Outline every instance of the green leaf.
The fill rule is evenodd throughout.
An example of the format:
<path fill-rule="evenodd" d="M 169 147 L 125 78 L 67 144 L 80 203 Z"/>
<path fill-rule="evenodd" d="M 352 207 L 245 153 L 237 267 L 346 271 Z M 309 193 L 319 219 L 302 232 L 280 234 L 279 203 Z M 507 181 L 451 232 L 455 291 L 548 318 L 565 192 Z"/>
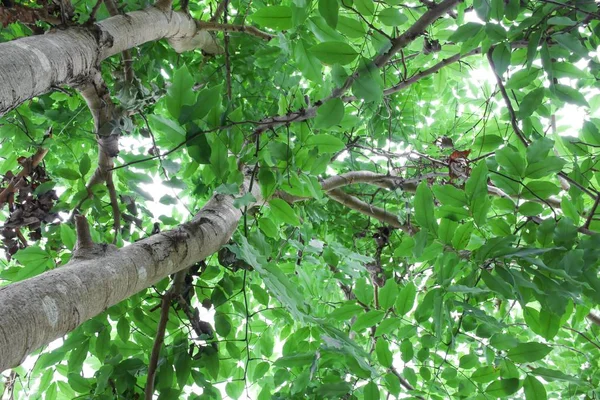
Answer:
<path fill-rule="evenodd" d="M 487 186 L 488 172 L 487 165 L 481 161 L 477 166 L 472 169 L 471 175 L 468 179 L 465 185 L 465 191 L 467 198 L 469 202 L 470 208 L 473 208 L 473 203 L 476 201 L 481 201 L 481 196 L 487 196 Z"/>
<path fill-rule="evenodd" d="M 533 200 L 538 198 L 547 199 L 552 196 L 556 195 L 560 192 L 560 188 L 555 184 L 550 182 L 544 181 L 531 181 L 524 186 L 527 188 L 523 190 L 521 194 L 524 199 Z"/>
<path fill-rule="evenodd" d="M 292 8 L 285 6 L 268 6 L 260 9 L 250 16 L 252 21 L 261 26 L 278 30 L 286 30 L 293 27 L 292 18 Z"/>
<path fill-rule="evenodd" d="M 335 153 L 345 148 L 346 147 L 345 143 L 336 137 L 331 135 L 325 134 L 319 134 L 310 136 L 306 142 L 306 146 L 314 146 L 318 148 L 319 152 L 326 153 Z"/>
<path fill-rule="evenodd" d="M 166 118 L 162 116 L 153 114 L 153 115 L 148 116 L 149 123 L 153 131 L 157 132 L 157 136 L 167 138 L 171 143 L 179 145 L 185 138 L 186 134 L 185 130 L 176 122 L 172 120 Z"/>
<path fill-rule="evenodd" d="M 77 374 L 71 372 L 68 376 L 68 381 L 69 385 L 75 392 L 80 393 L 89 393 L 92 387 L 90 382 L 91 381 Z"/>
<path fill-rule="evenodd" d="M 523 386 L 526 400 L 546 400 L 547 396 L 545 388 L 543 384 L 539 380 L 532 376 L 528 375 L 523 382 Z"/>
<path fill-rule="evenodd" d="M 556 78 L 589 79 L 591 75 L 587 72 L 580 69 L 574 65 L 570 63 L 566 62 L 552 62 L 552 69 L 553 73 Z"/>
<path fill-rule="evenodd" d="M 37 245 L 33 245 L 19 250 L 19 251 L 12 256 L 15 259 L 21 264 L 27 267 L 31 268 L 35 268 L 46 265 L 50 261 L 51 257 L 49 253 L 42 249 Z"/>
<path fill-rule="evenodd" d="M 60 236 L 61 240 L 63 243 L 69 250 L 73 250 L 74 246 L 76 242 L 76 235 L 74 230 L 69 226 L 64 223 L 60 225 Z"/>
<path fill-rule="evenodd" d="M 576 384 L 580 384 L 583 382 L 579 378 L 569 375 L 568 375 L 561 371 L 556 370 L 543 367 L 539 367 L 532 370 L 531 369 L 531 373 L 541 377 L 547 381 L 552 381 L 557 380 L 569 382 Z"/>
<path fill-rule="evenodd" d="M 226 176 L 229 170 L 228 157 L 228 153 L 227 149 L 225 145 L 222 141 L 220 137 L 216 136 L 213 140 L 211 144 L 210 165 L 216 176 L 222 179 Z"/>
<path fill-rule="evenodd" d="M 580 57 L 588 57 L 589 51 L 581 43 L 579 39 L 571 33 L 559 33 L 552 35 L 552 38 L 562 46 Z"/>
<path fill-rule="evenodd" d="M 500 369 L 496 368 L 492 366 L 486 366 L 478 368 L 471 376 L 471 378 L 474 382 L 481 383 L 485 383 L 490 382 L 496 379 L 500 376 Z"/>
<path fill-rule="evenodd" d="M 543 161 L 547 157 L 548 153 L 554 146 L 554 141 L 545 137 L 533 141 L 527 148 L 527 160 L 529 164 L 534 163 L 538 161 Z"/>
<path fill-rule="evenodd" d="M 256 365 L 256 366 L 253 373 L 252 380 L 256 381 L 264 377 L 269 370 L 270 368 L 270 364 L 266 362 L 261 362 Z"/>
<path fill-rule="evenodd" d="M 364 400 L 379 400 L 381 395 L 380 394 L 379 387 L 372 381 L 371 381 L 365 385 L 363 390 L 364 394 Z"/>
<path fill-rule="evenodd" d="M 526 167 L 525 176 L 529 178 L 534 179 L 542 178 L 551 174 L 560 172 L 563 168 L 567 162 L 556 156 L 550 156 L 545 158 L 545 160 L 531 163 Z"/>
<path fill-rule="evenodd" d="M 323 18 L 327 21 L 328 25 L 335 29 L 338 23 L 338 19 L 339 7 L 338 0 L 319 0 L 318 4 L 318 8 L 319 12 Z"/>
<path fill-rule="evenodd" d="M 328 317 L 332 319 L 337 320 L 343 321 L 351 319 L 364 309 L 358 304 L 346 304 L 337 308 L 328 314 Z"/>
<path fill-rule="evenodd" d="M 202 165 L 210 164 L 211 148 L 208 142 L 206 135 L 202 131 L 189 129 L 186 133 L 186 144 L 188 153 L 193 160 Z"/>
<path fill-rule="evenodd" d="M 395 304 L 396 312 L 401 316 L 405 316 L 413 307 L 416 296 L 416 286 L 412 282 L 408 282 L 400 291 Z"/>
<path fill-rule="evenodd" d="M 533 67 L 520 70 L 511 75 L 511 77 L 506 81 L 505 88 L 508 89 L 513 90 L 522 88 L 527 86 L 535 80 L 539 75 L 542 69 Z"/>
<path fill-rule="evenodd" d="M 275 217 L 282 222 L 294 226 L 300 226 L 300 222 L 295 212 L 291 206 L 283 200 L 279 199 L 271 199 L 269 203 L 271 211 Z"/>
<path fill-rule="evenodd" d="M 328 101 L 318 108 L 316 117 L 315 119 L 314 128 L 319 129 L 328 128 L 334 125 L 338 125 L 342 120 L 344 116 L 344 104 L 342 100 L 338 98 L 336 98 Z"/>
<path fill-rule="evenodd" d="M 312 54 L 306 50 L 308 45 L 305 40 L 299 40 L 295 43 L 294 50 L 294 59 L 302 73 L 306 78 L 311 80 L 314 82 L 322 82 L 322 66 L 318 59 Z"/>
<path fill-rule="evenodd" d="M 495 156 L 496 160 L 500 166 L 504 168 L 505 172 L 510 175 L 517 177 L 523 177 L 525 170 L 526 166 L 526 162 L 523 156 L 519 152 L 515 151 L 508 147 L 496 151 Z"/>
<path fill-rule="evenodd" d="M 493 382 L 485 388 L 485 394 L 492 396 L 495 398 L 500 398 L 508 396 L 518 391 L 520 387 L 520 383 L 519 379 L 513 378 L 508 379 L 503 379 Z"/>
<path fill-rule="evenodd" d="M 578 90 L 569 86 L 564 85 L 560 84 L 555 84 L 551 86 L 551 91 L 561 100 L 573 104 L 585 107 L 589 107 L 589 105 L 582 93 Z"/>
<path fill-rule="evenodd" d="M 383 311 L 377 310 L 372 310 L 358 316 L 352 327 L 352 330 L 359 332 L 376 325 L 384 318 L 385 314 Z"/>
<path fill-rule="evenodd" d="M 338 19 L 337 29 L 343 34 L 351 38 L 363 38 L 366 34 L 365 28 L 361 22 L 355 19 L 344 16 L 339 16 Z"/>
<path fill-rule="evenodd" d="M 545 88 L 541 87 L 530 92 L 524 97 L 519 106 L 519 118 L 523 119 L 532 115 L 538 108 L 541 104 L 544 98 L 545 94 Z"/>
<path fill-rule="evenodd" d="M 196 95 L 193 90 L 194 83 L 195 83 L 186 65 L 184 65 L 175 71 L 171 80 L 171 84 L 167 90 L 166 102 L 168 111 L 174 119 L 178 119 L 184 105 L 191 105 L 195 103 L 196 99 Z"/>
<path fill-rule="evenodd" d="M 383 81 L 381 77 L 379 69 L 371 62 L 361 60 L 359 77 L 354 82 L 352 85 L 352 90 L 355 96 L 368 102 L 372 102 L 379 103 L 383 97 Z"/>
<path fill-rule="evenodd" d="M 398 26 L 403 24 L 408 21 L 408 17 L 401 13 L 398 9 L 394 8 L 386 8 L 379 12 L 378 17 L 382 24 L 389 26 Z"/>
<path fill-rule="evenodd" d="M 542 359 L 552 351 L 552 348 L 544 344 L 536 342 L 529 342 L 527 343 L 522 343 L 513 348 L 508 351 L 507 356 L 513 361 L 517 363 L 533 362 Z"/>
<path fill-rule="evenodd" d="M 369 16 L 373 15 L 375 9 L 374 2 L 370 0 L 355 0 L 354 5 L 358 12 L 365 16 Z"/>
<path fill-rule="evenodd" d="M 387 310 L 395 304 L 396 299 L 398 295 L 398 286 L 394 279 L 387 279 L 385 284 L 379 291 L 379 304 L 382 309 Z"/>
<path fill-rule="evenodd" d="M 492 53 L 492 59 L 494 63 L 496 73 L 501 76 L 506 72 L 510 64 L 511 58 L 511 53 L 510 46 L 505 43 L 502 43 L 497 45 L 494 49 Z"/>
<path fill-rule="evenodd" d="M 531 217 L 534 216 L 541 214 L 544 210 L 544 209 L 541 204 L 534 202 L 526 202 L 522 204 L 521 204 L 518 209 L 519 213 L 525 216 Z"/>
<path fill-rule="evenodd" d="M 244 391 L 245 386 L 244 382 L 238 381 L 232 381 L 227 383 L 225 387 L 225 391 L 229 397 L 233 399 L 237 399 L 241 396 Z"/>
<path fill-rule="evenodd" d="M 428 186 L 427 182 L 423 181 L 417 188 L 414 201 L 415 213 L 415 218 L 417 222 L 421 227 L 426 228 L 433 233 L 437 233 L 438 224 L 434 214 L 434 202 L 432 193 Z"/>
<path fill-rule="evenodd" d="M 313 46 L 307 51 L 311 54 L 318 58 L 322 62 L 329 65 L 338 64 L 345 65 L 350 63 L 355 60 L 358 54 L 349 44 L 339 41 L 328 41 Z"/>
<path fill-rule="evenodd" d="M 89 171 L 91 167 L 91 160 L 88 154 L 83 154 L 80 161 L 79 167 L 79 171 L 82 177 L 84 177 Z"/>
<path fill-rule="evenodd" d="M 220 84 L 209 88 L 202 89 L 198 94 L 196 102 L 191 105 L 184 105 L 179 116 L 178 120 L 181 125 L 185 125 L 188 121 L 198 121 L 204 119 L 210 112 L 221 104 L 222 98 L 221 94 L 223 86 L 224 85 Z"/>
<path fill-rule="evenodd" d="M 444 185 L 434 185 L 432 188 L 433 192 L 438 200 L 444 204 L 459 207 L 467 206 L 467 201 L 466 197 L 465 192 L 449 184 Z"/>
<path fill-rule="evenodd" d="M 68 168 L 58 168 L 54 171 L 55 175 L 68 180 L 77 180 L 81 178 L 82 176 L 78 172 Z"/>
<path fill-rule="evenodd" d="M 381 338 L 377 341 L 375 349 L 378 361 L 385 368 L 389 368 L 392 364 L 393 359 L 393 355 L 389 348 L 387 341 Z"/>
<path fill-rule="evenodd" d="M 479 32 L 483 30 L 484 26 L 478 23 L 473 22 L 469 22 L 465 24 L 460 26 L 456 30 L 448 39 L 449 41 L 457 43 L 466 41 L 468 39 L 475 37 Z"/>

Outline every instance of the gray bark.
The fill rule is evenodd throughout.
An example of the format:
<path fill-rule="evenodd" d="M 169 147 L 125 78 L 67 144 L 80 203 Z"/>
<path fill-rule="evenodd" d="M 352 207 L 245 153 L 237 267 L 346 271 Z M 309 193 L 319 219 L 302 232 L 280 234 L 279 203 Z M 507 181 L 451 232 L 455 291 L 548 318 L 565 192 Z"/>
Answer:
<path fill-rule="evenodd" d="M 20 364 L 29 353 L 71 331 L 87 320 L 101 313 L 111 306 L 158 282 L 169 275 L 197 263 L 220 249 L 230 238 L 235 230 L 242 215 L 241 211 L 233 206 L 233 196 L 215 195 L 190 222 L 184 223 L 175 229 L 157 234 L 111 253 L 104 257 L 91 260 L 78 260 L 30 279 L 0 288 L 0 372 Z M 252 193 L 260 203 L 262 197 L 258 185 L 254 183 Z"/>
<path fill-rule="evenodd" d="M 59 30 L 43 35 L 22 38 L 0 44 L 0 117 L 26 100 L 45 93 L 55 87 L 62 85 L 77 84 L 87 79 L 98 67 L 101 61 L 111 56 L 144 43 L 165 38 L 183 40 L 193 38 L 197 31 L 196 22 L 183 12 L 165 12 L 153 7 L 146 9 L 112 17 L 97 23 L 91 28 L 73 28 L 65 30 Z"/>

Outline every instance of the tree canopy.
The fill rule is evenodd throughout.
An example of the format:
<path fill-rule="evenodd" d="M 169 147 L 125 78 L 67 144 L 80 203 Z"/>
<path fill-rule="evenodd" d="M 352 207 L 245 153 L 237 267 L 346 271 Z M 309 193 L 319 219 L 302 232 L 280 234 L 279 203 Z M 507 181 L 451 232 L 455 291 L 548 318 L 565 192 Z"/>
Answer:
<path fill-rule="evenodd" d="M 600 10 L 592 0 L 456 0 L 403 2 L 399 0 L 202 0 L 195 2 L 98 0 L 41 2 L 4 0 L 0 5 L 0 231 L 4 255 L 0 265 L 0 357 L 7 357 L 0 393 L 33 399 L 175 399 L 255 398 L 260 399 L 391 399 L 599 398 L 600 394 L 600 166 L 600 90 Z M 45 281 L 70 274 L 77 289 L 54 284 L 39 291 Z M 92 292 L 87 306 L 68 305 L 69 296 L 77 300 Z M 58 321 L 57 342 L 42 328 Z M 6 300 L 31 297 L 32 312 L 24 312 L 27 303 Z M 21 367 L 13 361 L 31 353 Z"/>

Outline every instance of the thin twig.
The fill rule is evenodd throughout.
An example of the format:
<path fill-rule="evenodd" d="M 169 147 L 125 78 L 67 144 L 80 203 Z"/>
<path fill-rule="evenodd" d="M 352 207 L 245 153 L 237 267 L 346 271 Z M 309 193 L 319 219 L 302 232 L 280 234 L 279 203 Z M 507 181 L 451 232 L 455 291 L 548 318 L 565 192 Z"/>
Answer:
<path fill-rule="evenodd" d="M 173 285 L 164 295 L 161 302 L 161 312 L 156 334 L 148 367 L 147 384 L 145 390 L 145 400 L 152 400 L 154 391 L 154 382 L 157 369 L 159 356 L 164 340 L 165 334 L 171 303 L 173 299 L 177 298 L 181 289 L 187 273 L 187 268 L 175 274 Z"/>
<path fill-rule="evenodd" d="M 496 71 L 494 62 L 492 58 L 492 50 L 487 52 L 487 57 L 493 73 L 495 77 L 502 96 L 506 104 L 509 113 L 511 126 L 512 126 L 515 133 L 523 144 L 527 147 L 529 145 L 529 141 L 526 139 L 524 134 L 518 126 L 516 114 L 513 107 L 505 87 L 503 83 L 501 78 Z"/>
<path fill-rule="evenodd" d="M 215 22 L 219 19 L 221 15 L 224 11 L 227 6 L 228 0 L 222 0 L 218 5 L 213 15 L 210 19 L 210 22 Z"/>
<path fill-rule="evenodd" d="M 268 33 L 262 31 L 252 26 L 242 25 L 223 24 L 214 22 L 198 21 L 197 20 L 196 25 L 198 30 L 203 31 L 233 32 L 240 32 L 248 34 L 259 38 L 264 40 L 269 41 L 275 37 Z"/>
<path fill-rule="evenodd" d="M 117 243 L 118 236 L 120 232 L 121 225 L 120 223 L 121 217 L 121 213 L 119 207 L 118 198 L 113 180 L 113 172 L 111 171 L 107 174 L 106 185 L 108 190 L 111 206 L 113 213 L 115 235 L 113 240 L 113 244 Z"/>

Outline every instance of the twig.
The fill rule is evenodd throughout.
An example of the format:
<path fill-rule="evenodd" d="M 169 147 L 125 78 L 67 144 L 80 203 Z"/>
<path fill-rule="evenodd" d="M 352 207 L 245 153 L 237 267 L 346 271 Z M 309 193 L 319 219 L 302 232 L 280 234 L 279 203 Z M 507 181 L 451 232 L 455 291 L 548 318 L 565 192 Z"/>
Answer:
<path fill-rule="evenodd" d="M 216 22 L 224 11 L 227 6 L 228 0 L 222 0 L 218 5 L 212 17 L 210 18 L 210 22 Z"/>
<path fill-rule="evenodd" d="M 196 24 L 198 31 L 209 31 L 232 32 L 240 32 L 255 36 L 259 38 L 264 40 L 269 41 L 275 37 L 268 33 L 262 31 L 252 26 L 242 25 L 223 24 L 214 22 L 198 21 L 197 20 Z"/>
<path fill-rule="evenodd" d="M 118 236 L 120 232 L 121 226 L 120 222 L 121 218 L 121 213 L 119 207 L 118 198 L 114 184 L 113 179 L 113 174 L 111 170 L 107 175 L 106 184 L 108 190 L 111 206 L 113 213 L 115 235 L 113 239 L 113 244 L 116 244 Z"/>
<path fill-rule="evenodd" d="M 91 22 L 95 21 L 95 17 L 99 9 L 103 2 L 103 0 L 97 0 L 96 4 L 93 7 L 90 13 L 89 20 Z"/>
<path fill-rule="evenodd" d="M 159 321 L 148 368 L 147 383 L 145 390 L 145 400 L 153 400 L 155 374 L 157 371 L 158 361 L 160 352 L 164 339 L 168 317 L 172 300 L 178 296 L 181 289 L 187 273 L 187 268 L 175 274 L 173 285 L 164 295 L 161 302 L 161 312 Z"/>
<path fill-rule="evenodd" d="M 588 229 L 592 221 L 596 210 L 600 202 L 600 195 L 597 195 L 593 205 L 587 218 L 586 221 L 583 226 L 584 228 Z"/>
<path fill-rule="evenodd" d="M 397 371 L 395 367 L 391 366 L 390 370 L 398 379 L 400 384 L 406 389 L 412 391 L 416 390 L 415 389 L 406 379 L 402 377 L 400 373 Z M 419 399 L 424 400 L 424 398 L 420 396 L 415 396 Z"/>
<path fill-rule="evenodd" d="M 509 113 L 511 125 L 515 133 L 523 144 L 527 147 L 529 144 L 528 140 L 525 137 L 518 125 L 517 120 L 516 114 L 501 78 L 496 71 L 494 63 L 492 57 L 492 49 L 487 53 L 487 57 L 493 73 L 495 77 L 502 96 L 506 104 Z"/>
<path fill-rule="evenodd" d="M 597 315 L 591 312 L 585 317 L 593 323 L 598 326 L 600 326 L 600 316 Z"/>
<path fill-rule="evenodd" d="M 224 32 L 225 63 L 226 78 L 227 92 L 227 96 L 229 104 L 228 107 L 232 107 L 232 90 L 231 73 L 232 75 L 231 68 L 230 54 L 229 43 L 229 36 L 228 32 Z M 227 20 L 228 14 L 227 12 L 229 0 L 224 1 L 225 6 L 224 7 L 223 20 L 225 24 L 227 24 Z"/>

